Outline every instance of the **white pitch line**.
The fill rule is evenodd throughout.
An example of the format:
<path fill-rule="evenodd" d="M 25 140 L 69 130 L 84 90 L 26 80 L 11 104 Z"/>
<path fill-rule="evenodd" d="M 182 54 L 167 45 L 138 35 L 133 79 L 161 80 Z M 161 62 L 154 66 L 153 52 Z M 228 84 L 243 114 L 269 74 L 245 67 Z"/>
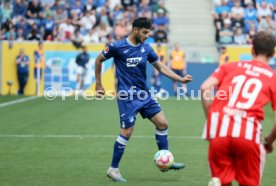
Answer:
<path fill-rule="evenodd" d="M 40 97 L 28 97 L 20 99 L 19 99 L 7 102 L 2 103 L 0 104 L 0 108 L 12 105 L 19 103 L 25 102 L 28 101 L 39 98 Z"/>
<path fill-rule="evenodd" d="M 35 135 L 29 134 L 31 135 L 25 134 L 27 135 L 21 134 L 23 135 L 9 134 L 0 134 L 0 138 L 115 138 L 118 136 L 114 135 Z M 169 139 L 201 139 L 201 137 L 195 136 L 169 136 Z M 135 135 L 130 138 L 154 138 L 154 136 L 147 136 L 139 135 Z"/>

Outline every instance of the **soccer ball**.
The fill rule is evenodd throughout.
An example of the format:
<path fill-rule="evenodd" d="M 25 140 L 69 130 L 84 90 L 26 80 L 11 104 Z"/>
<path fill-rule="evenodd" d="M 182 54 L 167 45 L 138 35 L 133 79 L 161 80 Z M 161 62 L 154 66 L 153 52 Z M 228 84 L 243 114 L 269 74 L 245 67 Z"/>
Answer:
<path fill-rule="evenodd" d="M 161 170 L 168 170 L 174 162 L 174 158 L 172 153 L 170 151 L 166 150 L 160 150 L 157 152 L 156 153 L 154 157 L 154 161 L 157 167 Z"/>

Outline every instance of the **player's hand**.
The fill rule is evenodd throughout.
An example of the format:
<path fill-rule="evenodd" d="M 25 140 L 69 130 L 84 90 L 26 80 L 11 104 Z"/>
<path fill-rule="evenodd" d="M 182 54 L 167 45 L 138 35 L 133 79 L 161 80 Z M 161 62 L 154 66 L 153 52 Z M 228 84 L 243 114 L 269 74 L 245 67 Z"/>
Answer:
<path fill-rule="evenodd" d="M 97 83 L 96 84 L 96 89 L 95 87 L 96 93 L 96 97 L 100 97 L 104 95 L 105 94 L 105 90 L 103 86 L 101 85 L 103 84 Z"/>
<path fill-rule="evenodd" d="M 271 153 L 273 150 L 273 143 L 269 143 L 266 137 L 265 139 L 264 146 L 267 153 Z"/>
<path fill-rule="evenodd" d="M 191 75 L 187 75 L 181 78 L 183 79 L 179 80 L 183 83 L 188 83 L 192 81 L 192 76 Z"/>

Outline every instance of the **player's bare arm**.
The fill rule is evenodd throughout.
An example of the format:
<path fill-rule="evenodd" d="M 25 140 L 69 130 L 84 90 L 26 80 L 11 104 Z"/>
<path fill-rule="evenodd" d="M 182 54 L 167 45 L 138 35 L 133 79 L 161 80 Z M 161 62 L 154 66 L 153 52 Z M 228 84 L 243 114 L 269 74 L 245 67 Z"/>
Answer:
<path fill-rule="evenodd" d="M 213 77 L 209 77 L 201 86 L 201 98 L 202 106 L 204 110 L 205 115 L 207 118 L 207 115 L 213 100 L 212 99 L 211 94 L 212 96 L 211 91 L 212 87 L 217 88 L 218 82 L 218 80 L 217 79 Z"/>
<path fill-rule="evenodd" d="M 96 86 L 95 90 L 97 95 L 104 95 L 105 91 L 103 86 L 102 85 L 101 79 L 102 63 L 103 62 L 106 60 L 103 56 L 102 54 L 99 54 L 96 59 L 95 62 L 95 74 L 96 82 Z"/>
<path fill-rule="evenodd" d="M 276 137 L 276 111 L 274 111 L 274 125 L 269 135 L 265 137 L 265 143 L 264 145 L 267 152 L 267 153 L 271 153 L 273 150 L 273 142 L 275 141 Z"/>
<path fill-rule="evenodd" d="M 178 81 L 182 83 L 190 83 L 188 82 L 192 81 L 192 76 L 188 75 L 187 75 L 183 77 L 180 76 L 176 74 L 169 68 L 165 65 L 158 61 L 154 65 L 155 69 L 156 69 L 161 73 L 170 78 L 173 80 Z"/>

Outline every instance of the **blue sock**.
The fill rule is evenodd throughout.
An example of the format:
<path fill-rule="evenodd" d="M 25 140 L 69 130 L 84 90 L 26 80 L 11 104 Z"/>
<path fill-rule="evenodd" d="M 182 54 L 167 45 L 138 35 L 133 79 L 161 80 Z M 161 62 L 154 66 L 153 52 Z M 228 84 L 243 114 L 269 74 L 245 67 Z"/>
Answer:
<path fill-rule="evenodd" d="M 125 147 L 128 141 L 128 138 L 122 135 L 119 135 L 117 138 L 116 142 L 115 140 L 113 155 L 111 167 L 116 168 L 120 167 L 119 166 L 119 163 L 121 159 L 125 149 Z"/>
<path fill-rule="evenodd" d="M 168 128 L 161 130 L 160 129 L 156 129 L 156 133 L 155 134 L 156 140 L 158 147 L 159 150 L 168 150 Z"/>

